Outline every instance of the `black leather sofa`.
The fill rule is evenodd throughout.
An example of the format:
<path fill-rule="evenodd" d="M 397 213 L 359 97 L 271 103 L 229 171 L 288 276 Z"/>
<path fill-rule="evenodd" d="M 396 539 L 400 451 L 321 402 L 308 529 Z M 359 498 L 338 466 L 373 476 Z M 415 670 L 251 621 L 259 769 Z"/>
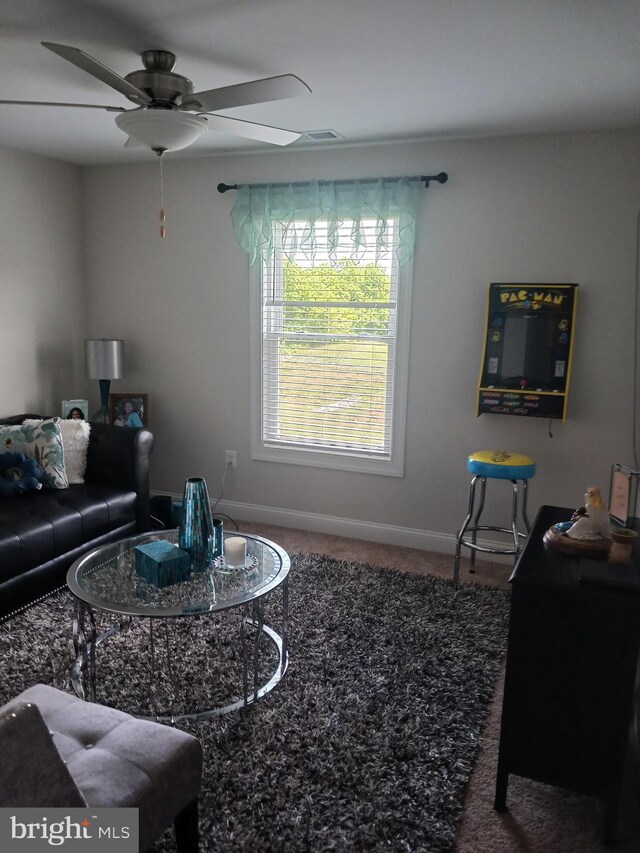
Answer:
<path fill-rule="evenodd" d="M 149 460 L 154 441 L 152 432 L 145 428 L 128 428 L 92 423 L 88 448 L 85 484 L 71 484 L 68 489 L 41 490 L 10 497 L 0 497 L 0 617 L 32 602 L 64 584 L 67 568 L 82 554 L 99 545 L 150 529 Z M 31 413 L 0 419 L 0 424 L 20 424 L 26 418 L 41 417 Z"/>

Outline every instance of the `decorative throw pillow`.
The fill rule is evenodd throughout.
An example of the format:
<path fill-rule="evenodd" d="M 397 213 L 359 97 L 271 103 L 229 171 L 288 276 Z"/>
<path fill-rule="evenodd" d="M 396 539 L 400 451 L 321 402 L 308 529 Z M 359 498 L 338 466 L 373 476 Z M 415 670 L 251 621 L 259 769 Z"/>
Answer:
<path fill-rule="evenodd" d="M 65 472 L 64 457 L 64 449 L 61 432 L 59 426 L 59 417 L 50 420 L 38 421 L 31 425 L 0 425 L 0 451 L 23 452 L 30 458 L 34 458 L 43 471 L 42 483 L 48 488 L 60 489 L 68 487 L 68 480 Z"/>
<path fill-rule="evenodd" d="M 64 451 L 64 462 L 67 479 L 69 484 L 79 484 L 84 483 L 87 461 L 87 453 L 90 431 L 90 424 L 84 420 L 64 419 L 56 419 L 61 432 Z M 45 423 L 45 421 L 34 419 L 23 420 L 23 425 L 30 426 Z"/>
<path fill-rule="evenodd" d="M 0 496 L 4 497 L 17 495 L 36 490 L 42 489 L 42 480 L 43 472 L 34 459 L 27 457 L 25 453 L 6 452 L 0 454 Z"/>

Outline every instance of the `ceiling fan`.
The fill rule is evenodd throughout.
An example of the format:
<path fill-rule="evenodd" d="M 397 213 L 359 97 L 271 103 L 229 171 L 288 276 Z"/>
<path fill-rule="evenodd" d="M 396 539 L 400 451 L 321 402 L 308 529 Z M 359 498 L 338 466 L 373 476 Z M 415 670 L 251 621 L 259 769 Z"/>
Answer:
<path fill-rule="evenodd" d="M 123 107 L 59 102 L 0 100 L 0 104 L 52 106 L 102 109 L 111 112 L 117 112 L 116 124 L 129 138 L 125 145 L 146 145 L 159 155 L 188 147 L 208 129 L 216 130 L 267 143 L 284 146 L 298 139 L 301 133 L 220 115 L 217 111 L 245 105 L 269 102 L 308 94 L 311 90 L 301 79 L 291 73 L 194 93 L 192 81 L 173 71 L 176 61 L 176 55 L 166 50 L 146 50 L 141 55 L 144 68 L 122 77 L 78 48 L 42 41 L 43 46 L 82 69 L 122 94 L 138 107 L 128 110 Z"/>

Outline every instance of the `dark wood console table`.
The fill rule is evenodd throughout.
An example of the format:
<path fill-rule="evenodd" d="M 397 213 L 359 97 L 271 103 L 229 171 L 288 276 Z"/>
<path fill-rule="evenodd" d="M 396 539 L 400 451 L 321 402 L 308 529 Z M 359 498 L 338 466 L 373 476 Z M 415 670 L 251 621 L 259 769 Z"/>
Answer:
<path fill-rule="evenodd" d="M 606 555 L 587 557 L 563 553 L 543 543 L 544 532 L 555 523 L 568 520 L 573 510 L 559 507 L 542 506 L 511 577 L 512 597 L 496 791 L 495 809 L 505 811 L 509 773 L 603 799 L 605 807 L 604 841 L 607 846 L 615 845 L 620 796 L 635 699 L 640 639 L 640 556 L 636 547 L 632 566 L 608 565 Z"/>

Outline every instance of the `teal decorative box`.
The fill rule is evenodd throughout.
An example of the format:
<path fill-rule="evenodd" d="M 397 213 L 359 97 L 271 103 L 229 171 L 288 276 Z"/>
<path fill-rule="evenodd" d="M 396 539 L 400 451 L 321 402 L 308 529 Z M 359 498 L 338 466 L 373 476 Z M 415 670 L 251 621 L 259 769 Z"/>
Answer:
<path fill-rule="evenodd" d="M 135 566 L 137 574 L 146 579 L 149 583 L 161 588 L 184 581 L 190 576 L 190 555 L 176 545 L 164 540 L 157 540 L 135 547 Z"/>

